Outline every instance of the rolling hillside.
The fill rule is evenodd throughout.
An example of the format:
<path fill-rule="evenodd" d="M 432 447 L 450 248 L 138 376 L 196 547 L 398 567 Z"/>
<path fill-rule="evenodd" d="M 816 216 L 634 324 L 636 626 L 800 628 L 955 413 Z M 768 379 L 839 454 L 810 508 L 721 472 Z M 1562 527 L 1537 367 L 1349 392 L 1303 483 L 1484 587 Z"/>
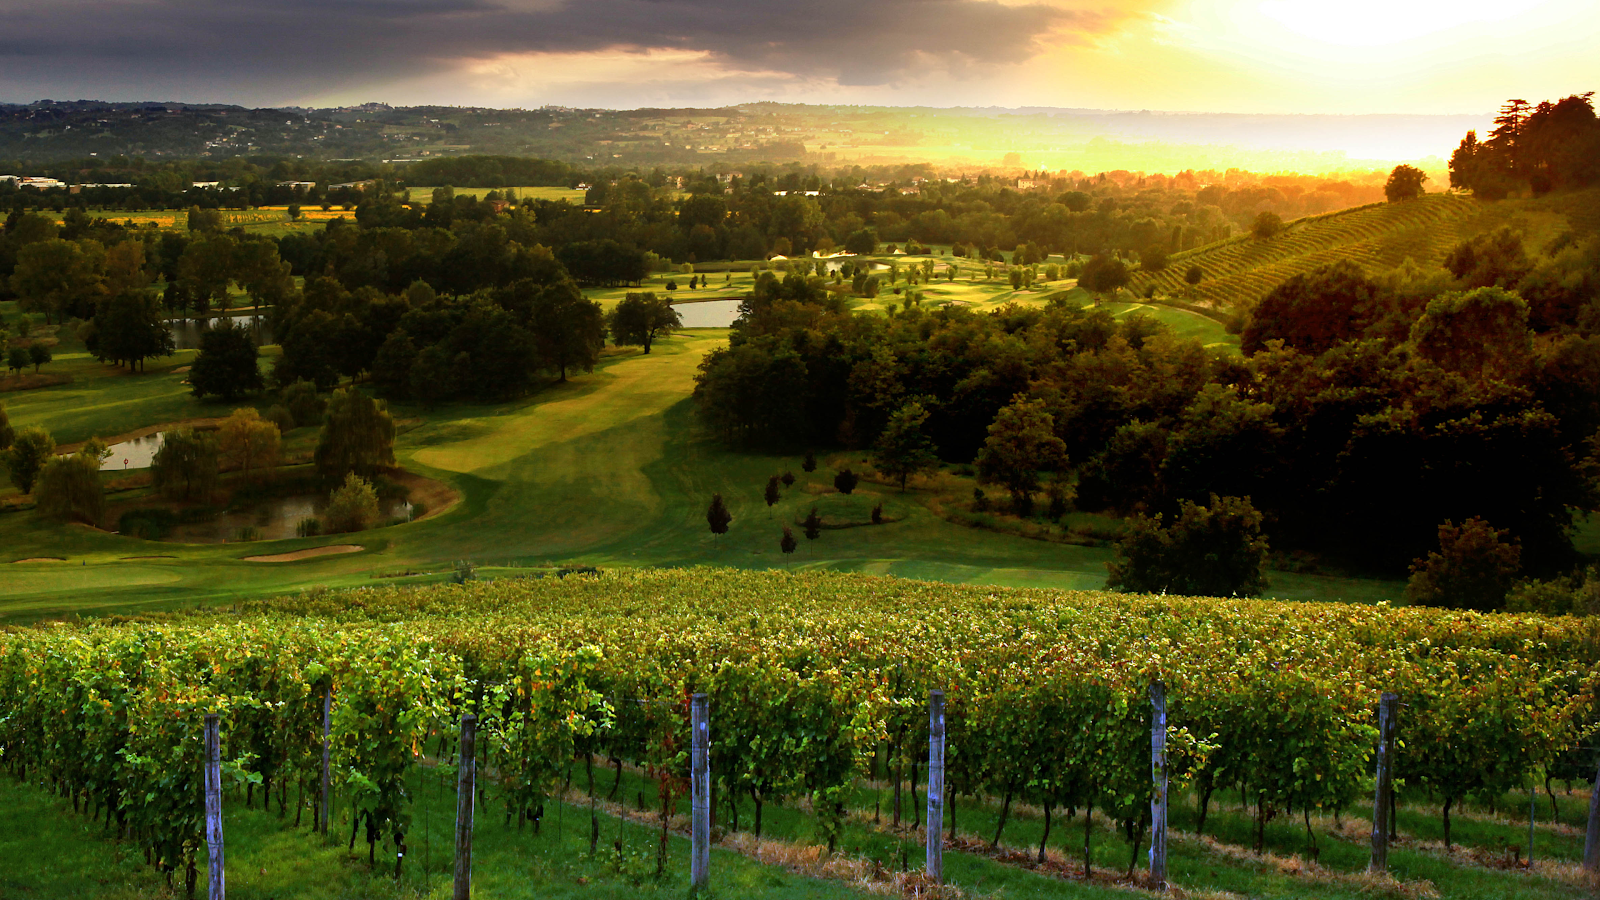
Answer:
<path fill-rule="evenodd" d="M 1410 258 L 1423 265 L 1439 265 L 1455 243 L 1506 224 L 1523 232 L 1529 252 L 1535 252 L 1564 230 L 1593 231 L 1600 227 L 1600 191 L 1592 190 L 1543 198 L 1486 203 L 1465 195 L 1440 193 L 1397 204 L 1375 204 L 1292 221 L 1283 233 L 1263 241 L 1246 234 L 1172 256 L 1162 272 L 1134 274 L 1130 287 L 1142 296 L 1152 282 L 1158 292 L 1223 311 L 1248 310 L 1275 286 L 1290 277 L 1341 260 L 1353 260 L 1371 273 L 1391 268 Z M 1206 276 L 1197 287 L 1188 286 L 1183 278 L 1192 265 L 1199 265 Z"/>

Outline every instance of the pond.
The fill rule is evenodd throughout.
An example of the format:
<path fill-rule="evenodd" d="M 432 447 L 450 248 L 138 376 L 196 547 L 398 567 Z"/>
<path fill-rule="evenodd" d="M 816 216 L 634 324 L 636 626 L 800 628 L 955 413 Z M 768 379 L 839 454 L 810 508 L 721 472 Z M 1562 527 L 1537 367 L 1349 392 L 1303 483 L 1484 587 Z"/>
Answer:
<path fill-rule="evenodd" d="M 673 308 L 679 313 L 684 328 L 729 328 L 738 317 L 741 299 L 699 301 L 673 304 Z"/>
<path fill-rule="evenodd" d="M 163 433 L 158 432 L 153 434 L 116 443 L 109 446 L 110 455 L 100 465 L 100 471 L 119 471 L 149 468 L 156 453 L 162 446 L 164 439 Z"/>
<path fill-rule="evenodd" d="M 254 340 L 257 346 L 274 343 L 273 336 L 265 318 L 248 315 L 233 315 L 188 319 L 173 319 L 168 321 L 169 329 L 173 339 L 176 350 L 198 349 L 201 336 L 215 323 L 228 319 L 236 326 L 241 326 L 252 331 Z"/>
<path fill-rule="evenodd" d="M 224 511 L 211 521 L 177 525 L 164 540 L 187 543 L 218 543 L 239 541 L 245 529 L 255 529 L 254 540 L 275 540 L 298 537 L 297 526 L 301 521 L 319 515 L 326 503 L 326 497 L 321 495 L 298 495 L 266 501 L 249 509 Z M 388 501 L 380 504 L 380 519 L 373 527 L 389 524 L 392 519 L 410 520 L 413 508 L 408 501 Z"/>

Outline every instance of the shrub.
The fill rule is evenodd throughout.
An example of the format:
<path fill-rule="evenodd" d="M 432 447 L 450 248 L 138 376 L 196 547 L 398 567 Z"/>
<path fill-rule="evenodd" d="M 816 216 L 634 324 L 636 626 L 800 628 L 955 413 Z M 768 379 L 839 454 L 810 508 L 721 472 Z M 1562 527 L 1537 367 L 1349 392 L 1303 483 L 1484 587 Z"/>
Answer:
<path fill-rule="evenodd" d="M 1531 580 L 1520 582 L 1511 589 L 1506 598 L 1505 611 L 1515 613 L 1538 613 L 1548 615 L 1575 615 L 1579 616 L 1600 615 L 1600 567 L 1590 566 L 1586 572 L 1548 581 Z"/>
<path fill-rule="evenodd" d="M 1125 539 L 1116 545 L 1116 558 L 1109 564 L 1108 588 L 1129 592 L 1164 592 L 1196 596 L 1258 596 L 1268 585 L 1263 573 L 1268 547 L 1260 528 L 1262 517 L 1247 498 L 1212 496 L 1209 507 L 1180 500 L 1178 514 L 1168 526 L 1161 517 L 1136 516 Z"/>
<path fill-rule="evenodd" d="M 288 411 L 293 421 L 291 427 L 302 427 L 320 424 L 326 407 L 326 401 L 318 395 L 314 382 L 302 379 L 284 387 L 281 393 L 281 403 Z"/>
<path fill-rule="evenodd" d="M 312 537 L 319 536 L 322 531 L 322 521 L 314 517 L 307 517 L 296 523 L 296 533 L 298 537 Z"/>
<path fill-rule="evenodd" d="M 875 525 L 883 524 L 883 505 L 880 500 L 871 510 L 871 522 Z"/>
<path fill-rule="evenodd" d="M 261 415 L 263 419 L 277 426 L 280 434 L 285 434 L 296 427 L 294 417 L 284 405 L 278 404 L 270 407 Z"/>
<path fill-rule="evenodd" d="M 833 482 L 836 489 L 842 493 L 847 495 L 851 494 L 859 482 L 859 477 L 847 467 L 836 474 Z"/>
<path fill-rule="evenodd" d="M 29 426 L 17 432 L 9 448 L 3 453 L 4 461 L 10 472 L 10 479 L 22 494 L 32 493 L 34 485 L 46 463 L 54 456 L 55 441 L 47 431 L 36 426 Z"/>
<path fill-rule="evenodd" d="M 179 523 L 179 517 L 173 511 L 157 508 L 129 510 L 120 516 L 117 523 L 117 529 L 119 533 L 147 540 L 160 540 L 168 535 L 173 527 Z"/>
<path fill-rule="evenodd" d="M 375 491 L 367 480 L 351 472 L 346 477 L 342 486 L 333 491 L 323 516 L 327 532 L 332 533 L 356 532 L 369 528 L 379 515 L 379 502 Z"/>
<path fill-rule="evenodd" d="M 1438 528 L 1439 550 L 1413 562 L 1404 597 L 1413 604 L 1490 611 L 1497 610 L 1504 606 L 1514 578 L 1521 565 L 1521 549 L 1519 540 L 1510 537 L 1508 531 L 1494 529 L 1483 518 L 1473 517 L 1459 526 L 1448 520 Z"/>
<path fill-rule="evenodd" d="M 153 459 L 151 469 L 153 483 L 156 489 L 164 495 L 176 499 L 203 499 L 209 495 L 216 483 L 219 466 L 219 448 L 215 433 L 200 432 L 186 426 L 163 433 L 163 442 Z"/>
<path fill-rule="evenodd" d="M 77 453 L 69 456 L 53 457 L 44 464 L 39 476 L 37 488 L 37 505 L 41 514 L 60 520 L 76 519 L 91 524 L 96 524 L 105 513 L 104 491 L 99 476 L 99 463 L 98 454 Z"/>

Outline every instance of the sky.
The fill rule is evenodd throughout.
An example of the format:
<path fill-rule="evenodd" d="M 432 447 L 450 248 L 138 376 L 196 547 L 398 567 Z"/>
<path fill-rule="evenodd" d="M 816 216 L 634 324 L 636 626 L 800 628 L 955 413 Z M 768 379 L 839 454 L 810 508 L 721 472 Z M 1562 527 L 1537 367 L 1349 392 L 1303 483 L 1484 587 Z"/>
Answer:
<path fill-rule="evenodd" d="M 805 0 L 0 0 L 0 100 L 80 99 L 230 102 L 253 106 L 329 106 L 375 101 L 399 105 L 435 104 L 530 108 L 548 104 L 590 107 L 717 106 L 758 100 L 933 106 L 1027 106 L 1251 113 L 1487 114 L 1510 96 L 1535 101 L 1600 88 L 1600 2 L 1590 0 Z"/>

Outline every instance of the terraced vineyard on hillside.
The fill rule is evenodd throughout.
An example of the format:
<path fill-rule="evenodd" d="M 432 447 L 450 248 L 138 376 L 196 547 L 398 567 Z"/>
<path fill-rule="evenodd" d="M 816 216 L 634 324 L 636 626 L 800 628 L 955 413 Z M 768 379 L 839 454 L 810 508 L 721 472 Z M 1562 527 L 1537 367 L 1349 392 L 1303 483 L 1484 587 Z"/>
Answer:
<path fill-rule="evenodd" d="M 1380 203 L 1292 221 L 1283 233 L 1264 241 L 1247 234 L 1173 255 L 1162 272 L 1135 274 L 1130 287 L 1141 296 L 1152 283 L 1158 293 L 1179 297 L 1220 310 L 1246 311 L 1286 278 L 1343 260 L 1353 261 L 1372 273 L 1393 267 L 1409 258 L 1423 265 L 1438 265 L 1454 245 L 1476 234 L 1506 225 L 1522 231 L 1530 253 L 1537 251 L 1563 230 L 1589 227 L 1590 218 L 1577 214 L 1594 206 L 1594 191 L 1555 197 L 1487 204 L 1462 194 L 1433 194 L 1398 204 Z M 1198 286 L 1187 285 L 1184 274 L 1194 265 L 1200 265 L 1205 277 Z"/>

